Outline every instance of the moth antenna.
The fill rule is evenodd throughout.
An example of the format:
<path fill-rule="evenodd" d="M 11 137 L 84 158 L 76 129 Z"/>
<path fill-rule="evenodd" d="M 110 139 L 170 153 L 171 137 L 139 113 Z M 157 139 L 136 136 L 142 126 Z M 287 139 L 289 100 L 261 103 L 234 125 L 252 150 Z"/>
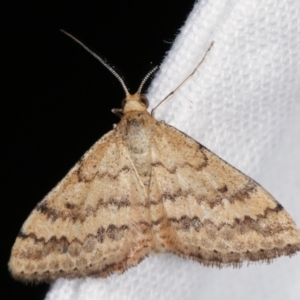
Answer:
<path fill-rule="evenodd" d="M 68 36 L 80 45 L 87 51 L 92 55 L 103 65 L 118 79 L 122 86 L 125 92 L 126 96 L 127 96 L 130 94 L 123 80 L 119 74 L 108 64 L 99 56 L 91 50 L 80 41 L 72 35 L 69 33 L 63 30 L 59 30 L 62 32 L 66 35 Z"/>
<path fill-rule="evenodd" d="M 151 116 L 154 116 L 154 113 L 157 108 L 162 104 L 171 98 L 175 92 L 189 80 L 194 74 L 200 66 L 204 61 L 206 57 L 210 51 L 214 44 L 214 41 L 212 41 L 209 47 L 205 53 L 201 60 L 195 68 L 178 86 L 163 99 L 153 108 L 151 112 Z"/>
<path fill-rule="evenodd" d="M 139 94 L 141 94 L 141 91 L 145 83 L 148 79 L 158 68 L 158 66 L 155 66 L 151 71 L 150 70 L 146 76 L 145 76 L 140 85 L 137 92 Z"/>

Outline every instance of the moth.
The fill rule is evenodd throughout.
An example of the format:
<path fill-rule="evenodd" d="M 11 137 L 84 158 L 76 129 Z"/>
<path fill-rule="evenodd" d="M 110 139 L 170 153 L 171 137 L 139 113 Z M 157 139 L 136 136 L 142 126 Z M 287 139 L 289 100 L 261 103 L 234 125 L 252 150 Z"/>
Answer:
<path fill-rule="evenodd" d="M 93 55 L 118 78 L 124 88 L 126 96 L 122 103 L 122 108 L 113 110 L 121 119 L 114 129 L 102 137 L 81 159 L 46 197 L 37 205 L 23 225 L 12 249 L 9 265 L 10 272 L 14 278 L 22 281 L 47 282 L 60 278 L 105 277 L 113 273 L 122 273 L 131 267 L 136 265 L 152 252 L 166 252 L 192 259 L 205 266 L 225 267 L 230 266 L 238 267 L 244 262 L 252 262 L 259 261 L 270 262 L 275 258 L 284 255 L 291 256 L 300 250 L 300 232 L 293 220 L 280 203 L 259 184 L 217 156 L 195 140 L 171 126 L 156 120 L 147 112 L 148 100 L 141 92 L 144 83 L 153 71 L 148 74 L 135 94 L 129 93 L 121 77 L 99 57 L 73 36 L 64 32 Z"/>

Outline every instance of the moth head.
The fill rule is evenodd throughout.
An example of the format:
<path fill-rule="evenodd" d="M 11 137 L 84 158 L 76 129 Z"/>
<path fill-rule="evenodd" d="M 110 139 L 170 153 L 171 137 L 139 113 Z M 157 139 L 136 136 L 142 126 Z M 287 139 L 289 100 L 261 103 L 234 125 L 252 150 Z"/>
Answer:
<path fill-rule="evenodd" d="M 121 105 L 122 109 L 124 109 L 126 102 L 132 101 L 136 101 L 140 103 L 146 108 L 150 107 L 149 106 L 149 102 L 148 98 L 144 95 L 140 94 L 136 94 L 132 95 L 130 94 L 125 98 L 123 99 Z"/>
<path fill-rule="evenodd" d="M 138 92 L 134 94 L 127 94 L 125 99 L 123 99 L 122 104 L 122 110 L 123 114 L 125 114 L 131 111 L 146 111 L 149 105 L 149 102 L 146 96 L 142 95 Z"/>
<path fill-rule="evenodd" d="M 125 114 L 131 111 L 146 111 L 149 106 L 149 101 L 147 97 L 141 93 L 143 87 L 148 78 L 156 71 L 158 67 L 157 66 L 151 70 L 144 78 L 141 83 L 138 90 L 135 94 L 129 94 L 128 90 L 120 76 L 117 77 L 121 83 L 125 92 L 126 96 L 122 101 L 121 105 L 122 109 L 114 109 L 111 111 L 120 117 L 121 117 Z"/>
<path fill-rule="evenodd" d="M 146 111 L 149 105 L 149 102 L 147 97 L 138 93 L 134 93 L 136 94 L 127 94 L 125 98 L 122 100 L 121 107 L 120 109 L 112 109 L 112 112 L 121 118 L 122 118 L 125 113 L 132 111 Z"/>
<path fill-rule="evenodd" d="M 143 86 L 148 79 L 158 68 L 156 65 L 150 72 L 149 71 L 142 81 L 139 87 L 137 92 L 133 95 L 128 92 L 127 88 L 123 90 L 125 90 L 126 97 L 124 98 L 122 102 L 122 106 L 123 112 L 124 114 L 130 111 L 146 111 L 149 105 L 149 102 L 146 96 L 142 94 L 141 94 Z"/>

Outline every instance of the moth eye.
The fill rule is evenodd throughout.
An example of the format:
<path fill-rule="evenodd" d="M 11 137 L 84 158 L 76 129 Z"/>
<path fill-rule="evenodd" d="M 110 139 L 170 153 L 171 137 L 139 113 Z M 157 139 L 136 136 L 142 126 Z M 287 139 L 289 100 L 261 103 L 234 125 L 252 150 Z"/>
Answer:
<path fill-rule="evenodd" d="M 140 97 L 141 102 L 145 105 L 146 108 L 148 108 L 149 104 L 149 102 L 147 98 L 148 97 L 146 97 L 142 95 Z"/>
<path fill-rule="evenodd" d="M 126 98 L 124 98 L 121 103 L 121 107 L 124 108 L 126 102 Z"/>

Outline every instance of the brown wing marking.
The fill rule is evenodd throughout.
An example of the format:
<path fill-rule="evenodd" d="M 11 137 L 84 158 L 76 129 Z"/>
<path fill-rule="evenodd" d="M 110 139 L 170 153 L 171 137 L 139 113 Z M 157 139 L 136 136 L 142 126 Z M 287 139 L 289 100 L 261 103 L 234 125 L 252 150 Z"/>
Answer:
<path fill-rule="evenodd" d="M 220 267 L 228 265 L 238 266 L 244 261 L 269 261 L 281 255 L 291 255 L 300 250 L 300 237 L 299 230 L 290 216 L 272 196 L 257 183 L 224 161 L 188 136 L 168 125 L 160 123 L 152 142 L 152 154 L 153 158 L 151 183 L 150 188 L 150 209 L 152 217 L 152 226 L 155 231 L 155 251 L 169 251 L 188 258 L 192 258 L 205 265 L 215 265 Z"/>
<path fill-rule="evenodd" d="M 117 131 L 113 130 L 107 134 L 92 147 L 57 186 L 39 203 L 25 222 L 13 247 L 9 267 L 13 276 L 18 279 L 28 281 L 51 281 L 58 277 L 71 278 L 90 276 L 104 277 L 113 272 L 123 273 L 128 267 L 135 265 L 147 255 L 151 249 L 151 236 L 149 236 L 149 228 L 140 225 L 141 220 L 147 221 L 149 217 L 149 211 L 146 207 L 146 194 L 133 166 L 127 148 L 123 146 Z"/>

